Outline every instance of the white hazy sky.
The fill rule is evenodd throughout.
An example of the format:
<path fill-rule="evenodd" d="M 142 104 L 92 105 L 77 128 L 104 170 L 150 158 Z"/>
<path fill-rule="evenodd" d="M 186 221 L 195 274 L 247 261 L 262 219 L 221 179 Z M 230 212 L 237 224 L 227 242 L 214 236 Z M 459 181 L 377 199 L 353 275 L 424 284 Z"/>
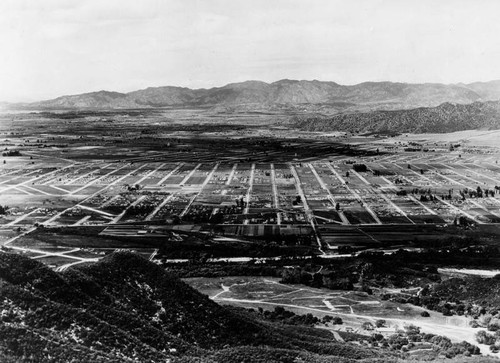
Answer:
<path fill-rule="evenodd" d="M 447 83 L 481 81 L 500 79 L 500 1 L 493 0 L 0 0 L 0 101 L 30 101 L 104 89 L 125 92 L 152 86 L 175 85 L 196 88 L 206 88 L 250 79 L 274 81 L 284 78 L 329 80 L 344 84 L 353 84 L 365 81 L 440 82 Z"/>

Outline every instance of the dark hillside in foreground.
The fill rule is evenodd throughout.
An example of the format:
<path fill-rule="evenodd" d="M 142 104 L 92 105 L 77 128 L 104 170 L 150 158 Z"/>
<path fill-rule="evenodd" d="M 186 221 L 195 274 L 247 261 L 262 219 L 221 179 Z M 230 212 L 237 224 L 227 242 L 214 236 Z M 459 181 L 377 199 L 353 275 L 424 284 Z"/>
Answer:
<path fill-rule="evenodd" d="M 365 133 L 370 132 L 388 133 L 386 132 L 413 133 L 443 133 L 474 129 L 500 129 L 500 101 L 482 103 L 476 102 L 468 105 L 445 103 L 436 107 L 393 111 L 377 111 L 362 113 L 339 114 L 332 117 L 314 117 L 300 116 L 292 118 L 291 123 L 294 127 L 308 131 L 344 131 Z"/>
<path fill-rule="evenodd" d="M 39 262 L 14 254 L 0 254 L 0 299 L 1 303 L 0 326 L 0 362 L 195 362 L 199 363 L 232 362 L 272 362 L 281 363 L 304 362 L 338 362 L 343 363 L 366 362 L 404 362 L 406 357 L 403 353 L 385 348 L 376 348 L 336 341 L 330 332 L 304 324 L 292 325 L 264 318 L 257 313 L 238 308 L 223 307 L 215 303 L 160 267 L 134 254 L 121 252 L 113 254 L 91 266 L 70 269 L 62 273 L 56 273 Z M 458 362 L 490 362 L 490 358 L 455 356 Z"/>
<path fill-rule="evenodd" d="M 164 362 L 169 358 L 174 361 L 223 362 L 238 357 L 252 357 L 253 361 L 292 361 L 299 356 L 312 362 L 328 358 L 341 362 L 385 357 L 382 361 L 392 360 L 394 356 L 366 348 L 335 342 L 329 332 L 303 327 L 290 328 L 256 320 L 244 311 L 228 309 L 218 305 L 154 264 L 130 253 L 118 253 L 93 266 L 56 273 L 38 262 L 16 255 L 0 254 L 0 274 L 2 314 L 0 357 L 4 361 L 57 362 L 122 362 L 136 359 L 141 362 Z"/>

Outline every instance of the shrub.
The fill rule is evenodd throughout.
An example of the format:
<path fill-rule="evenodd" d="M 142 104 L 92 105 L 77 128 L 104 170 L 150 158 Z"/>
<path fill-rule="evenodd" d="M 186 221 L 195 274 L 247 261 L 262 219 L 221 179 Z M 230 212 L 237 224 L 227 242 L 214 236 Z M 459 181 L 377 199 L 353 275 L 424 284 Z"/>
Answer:
<path fill-rule="evenodd" d="M 361 327 L 363 328 L 361 329 L 368 330 L 373 330 L 374 328 L 373 324 L 370 322 L 364 322 Z"/>
<path fill-rule="evenodd" d="M 481 344 L 491 345 L 495 343 L 496 340 L 494 335 L 492 335 L 488 333 L 484 330 L 481 330 L 477 332 L 475 336 L 477 342 Z"/>
<path fill-rule="evenodd" d="M 473 328 L 478 328 L 480 326 L 477 321 L 478 320 L 473 320 L 469 322 L 469 325 Z"/>
<path fill-rule="evenodd" d="M 336 325 L 339 325 L 343 324 L 343 320 L 340 317 L 336 316 L 338 317 L 334 317 L 332 323 Z"/>

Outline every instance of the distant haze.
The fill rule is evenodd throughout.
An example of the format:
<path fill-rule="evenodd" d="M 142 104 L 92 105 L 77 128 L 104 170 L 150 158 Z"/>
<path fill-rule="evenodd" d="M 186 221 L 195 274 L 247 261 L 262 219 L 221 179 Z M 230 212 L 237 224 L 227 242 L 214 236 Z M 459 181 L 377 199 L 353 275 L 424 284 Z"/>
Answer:
<path fill-rule="evenodd" d="M 500 79 L 500 43 L 496 38 L 500 31 L 500 1 L 492 0 L 314 0 L 310 1 L 284 0 L 143 0 L 1 0 L 0 5 L 0 101 L 32 101 L 105 89 L 120 92 L 127 92 L 148 87 L 171 85 L 195 88 L 208 88 L 251 79 L 272 82 L 284 78 L 332 81 L 342 84 L 354 84 L 366 81 L 465 83 Z"/>

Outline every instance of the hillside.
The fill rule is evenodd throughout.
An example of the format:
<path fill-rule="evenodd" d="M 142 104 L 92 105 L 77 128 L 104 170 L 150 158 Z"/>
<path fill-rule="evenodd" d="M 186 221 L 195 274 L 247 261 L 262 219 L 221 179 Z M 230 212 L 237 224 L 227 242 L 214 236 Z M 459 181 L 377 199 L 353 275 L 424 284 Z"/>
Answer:
<path fill-rule="evenodd" d="M 209 89 L 192 89 L 180 87 L 155 87 L 124 93 L 103 91 L 60 97 L 55 99 L 32 103 L 11 105 L 11 107 L 21 109 L 68 109 L 83 108 L 106 109 L 162 107 L 244 107 L 250 105 L 255 108 L 270 108 L 279 105 L 297 106 L 302 105 L 312 105 L 328 107 L 331 112 L 337 112 L 345 110 L 367 110 L 380 109 L 389 110 L 422 107 L 434 107 L 446 102 L 465 104 L 477 101 L 500 100 L 500 81 L 466 84 L 438 84 L 432 83 L 416 84 L 385 82 L 367 82 L 354 85 L 341 85 L 334 82 L 288 80 L 286 79 L 271 83 L 256 81 L 250 81 L 235 83 Z"/>
<path fill-rule="evenodd" d="M 313 131 L 335 131 L 391 133 L 443 133 L 482 128 L 491 129 L 500 129 L 500 102 L 496 101 L 476 102 L 466 105 L 445 103 L 436 107 L 420 108 L 407 110 L 387 111 L 379 111 L 339 114 L 331 117 L 307 116 L 296 116 L 291 119 L 291 125 L 302 130 Z"/>
<path fill-rule="evenodd" d="M 250 357 L 251 361 L 287 362 L 298 358 L 312 362 L 328 358 L 340 362 L 386 357 L 391 361 L 396 356 L 371 349 L 335 342 L 329 332 L 305 327 L 288 327 L 257 320 L 243 311 L 221 307 L 154 264 L 129 253 L 115 254 L 95 265 L 58 273 L 52 271 L 39 262 L 15 255 L 0 254 L 0 290 L 1 296 L 0 355 L 1 361 L 60 362 L 123 362 L 135 360 L 143 362 L 164 362 L 168 360 L 186 362 L 229 362 L 238 357 Z"/>
<path fill-rule="evenodd" d="M 105 108 L 110 108 L 110 104 L 117 108 L 133 106 L 130 102 L 125 99 L 126 95 L 122 93 L 103 91 L 95 92 L 78 95 L 66 96 L 59 97 L 55 99 L 47 101 L 43 101 L 35 104 L 41 108 L 68 108 L 72 109 L 89 108 L 94 108 L 98 109 Z"/>
<path fill-rule="evenodd" d="M 278 320 L 268 319 L 256 312 L 218 305 L 160 267 L 132 253 L 121 252 L 112 254 L 94 265 L 74 268 L 61 273 L 54 272 L 40 262 L 18 255 L 0 253 L 0 361 L 5 362 L 195 362 L 199 363 L 250 362 L 282 363 L 303 362 L 337 362 L 342 363 L 367 362 L 405 362 L 406 354 L 388 348 L 370 348 L 366 345 L 336 341 L 329 331 L 314 328 L 304 323 L 290 325 L 280 321 L 277 308 L 274 314 Z M 452 352 L 458 362 L 491 362 L 481 356 L 466 358 L 473 346 L 466 344 L 451 344 L 448 340 L 435 336 L 439 342 L 433 355 L 428 355 L 427 359 Z M 357 339 L 355 334 L 344 336 L 348 341 Z M 307 321 L 313 319 L 312 315 L 294 320 Z"/>

